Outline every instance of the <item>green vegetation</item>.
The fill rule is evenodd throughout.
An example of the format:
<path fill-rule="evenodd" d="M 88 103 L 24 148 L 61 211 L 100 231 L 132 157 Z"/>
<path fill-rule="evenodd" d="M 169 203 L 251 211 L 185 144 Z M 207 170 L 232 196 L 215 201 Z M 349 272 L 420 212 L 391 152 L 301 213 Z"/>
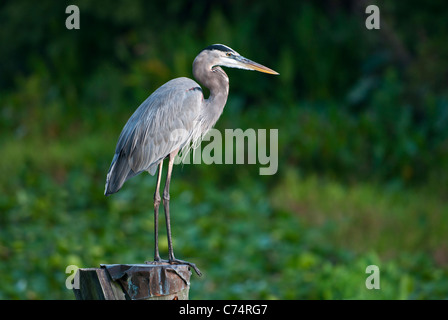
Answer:
<path fill-rule="evenodd" d="M 103 194 L 105 178 L 119 133 L 132 112 L 156 88 L 171 78 L 191 75 L 191 62 L 200 49 L 212 43 L 225 43 L 242 54 L 280 72 L 279 78 L 240 70 L 226 70 L 231 80 L 230 99 L 216 128 L 279 129 L 279 172 L 273 176 L 258 176 L 259 165 L 176 165 L 171 190 L 172 224 L 176 257 L 196 263 L 205 276 L 193 279 L 191 299 L 448 299 L 448 187 L 448 94 L 447 83 L 448 58 L 446 7 L 444 0 L 427 3 L 380 3 L 382 30 L 366 31 L 364 8 L 337 2 L 233 2 L 174 1 L 157 3 L 146 1 L 44 1 L 8 1 L 0 4 L 0 75 L 0 292 L 0 299 L 74 299 L 73 293 L 65 288 L 66 266 L 95 267 L 102 263 L 141 263 L 153 256 L 153 231 L 152 200 L 155 178 L 143 173 L 127 182 L 120 192 L 106 198 Z M 78 4 L 81 14 L 81 30 L 65 29 L 65 6 Z M 365 288 L 366 266 L 376 264 L 381 270 L 381 290 L 370 290 Z M 166 237 L 161 219 L 161 255 L 167 257 Z"/>

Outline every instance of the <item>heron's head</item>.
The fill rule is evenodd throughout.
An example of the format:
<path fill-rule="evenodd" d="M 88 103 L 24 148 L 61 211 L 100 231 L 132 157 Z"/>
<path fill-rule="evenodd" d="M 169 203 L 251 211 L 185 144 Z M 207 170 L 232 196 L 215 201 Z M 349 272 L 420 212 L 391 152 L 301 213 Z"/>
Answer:
<path fill-rule="evenodd" d="M 217 66 L 221 66 L 233 68 L 237 68 L 247 70 L 253 70 L 265 73 L 278 75 L 279 73 L 271 69 L 253 61 L 246 58 L 242 56 L 237 52 L 229 47 L 221 44 L 216 44 L 209 46 L 202 50 L 195 60 L 200 61 L 211 68 Z"/>

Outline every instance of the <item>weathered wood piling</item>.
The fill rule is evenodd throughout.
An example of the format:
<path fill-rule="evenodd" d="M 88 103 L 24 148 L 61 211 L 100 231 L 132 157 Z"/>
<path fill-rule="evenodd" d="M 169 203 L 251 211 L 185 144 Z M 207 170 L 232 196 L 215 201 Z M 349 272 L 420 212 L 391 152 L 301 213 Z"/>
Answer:
<path fill-rule="evenodd" d="M 103 265 L 99 268 L 79 268 L 75 277 L 75 282 L 79 284 L 78 288 L 74 288 L 74 293 L 77 300 L 188 300 L 190 285 L 190 279 L 191 273 L 189 265 L 173 265 L 166 263 L 159 263 L 155 264 L 121 264 Z"/>

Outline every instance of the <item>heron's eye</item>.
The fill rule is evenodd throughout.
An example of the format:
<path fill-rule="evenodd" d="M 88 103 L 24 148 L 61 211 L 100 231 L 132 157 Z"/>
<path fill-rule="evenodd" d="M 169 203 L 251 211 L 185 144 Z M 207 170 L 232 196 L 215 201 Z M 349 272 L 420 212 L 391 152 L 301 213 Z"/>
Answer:
<path fill-rule="evenodd" d="M 227 52 L 226 55 L 227 56 L 229 57 L 233 55 L 229 52 Z"/>

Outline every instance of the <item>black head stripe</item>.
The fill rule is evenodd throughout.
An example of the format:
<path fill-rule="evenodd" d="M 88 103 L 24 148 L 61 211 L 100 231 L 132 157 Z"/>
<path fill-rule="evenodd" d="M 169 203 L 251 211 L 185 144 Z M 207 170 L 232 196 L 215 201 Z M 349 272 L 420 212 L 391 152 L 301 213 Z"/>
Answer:
<path fill-rule="evenodd" d="M 218 50 L 224 52 L 230 52 L 234 53 L 235 51 L 228 47 L 220 44 L 214 44 L 209 46 L 202 50 Z"/>

